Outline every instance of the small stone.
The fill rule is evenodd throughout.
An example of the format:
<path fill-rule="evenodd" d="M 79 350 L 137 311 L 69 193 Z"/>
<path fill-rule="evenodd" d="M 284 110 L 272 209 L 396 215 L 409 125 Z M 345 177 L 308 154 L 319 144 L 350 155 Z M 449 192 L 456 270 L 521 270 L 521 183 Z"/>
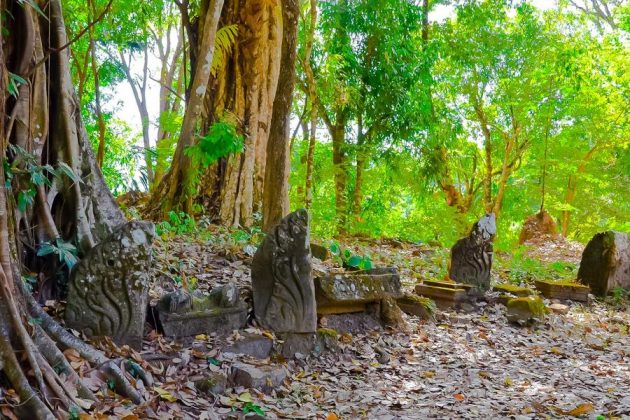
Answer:
<path fill-rule="evenodd" d="M 429 298 L 419 296 L 411 294 L 405 294 L 402 298 L 397 299 L 397 303 L 401 310 L 407 314 L 417 316 L 422 319 L 431 319 L 436 309 L 436 304 Z"/>
<path fill-rule="evenodd" d="M 222 372 L 212 372 L 206 377 L 202 379 L 198 380 L 194 382 L 196 389 L 201 392 L 213 394 L 224 394 L 227 386 L 227 376 Z"/>
<path fill-rule="evenodd" d="M 280 387 L 287 376 L 287 372 L 284 367 L 270 366 L 261 366 L 257 367 L 241 363 L 236 363 L 231 367 L 230 383 L 235 386 L 241 386 L 247 388 L 254 388 L 268 394 L 277 388 Z"/>
<path fill-rule="evenodd" d="M 470 313 L 475 312 L 476 310 L 475 306 L 471 305 L 473 304 L 466 303 L 462 303 L 460 307 L 460 308 L 463 312 Z"/>
<path fill-rule="evenodd" d="M 566 305 L 558 303 L 554 303 L 548 306 L 548 307 L 551 311 L 555 313 L 564 315 L 568 313 L 570 308 Z"/>
<path fill-rule="evenodd" d="M 316 333 L 287 333 L 285 334 L 280 334 L 279 337 L 283 342 L 280 349 L 280 353 L 283 357 L 288 358 L 296 357 L 297 354 L 310 354 L 315 349 L 316 343 Z"/>
<path fill-rule="evenodd" d="M 328 259 L 330 255 L 327 247 L 314 243 L 311 243 L 310 245 L 311 249 L 311 252 L 312 256 L 320 260 L 320 261 L 324 261 Z"/>

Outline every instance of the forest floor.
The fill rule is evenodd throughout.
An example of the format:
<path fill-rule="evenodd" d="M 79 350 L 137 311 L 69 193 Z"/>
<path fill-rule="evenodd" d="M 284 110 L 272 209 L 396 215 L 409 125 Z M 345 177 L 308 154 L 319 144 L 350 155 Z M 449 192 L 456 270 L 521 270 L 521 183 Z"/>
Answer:
<path fill-rule="evenodd" d="M 226 337 L 197 336 L 193 342 L 180 345 L 150 331 L 140 356 L 126 349 L 113 351 L 119 355 L 144 358 L 156 382 L 152 388 L 138 383 L 148 402 L 136 408 L 108 392 L 97 411 L 121 417 L 125 415 L 156 418 L 235 418 L 262 410 L 267 418 L 379 418 L 519 418 L 588 416 L 594 418 L 630 416 L 630 312 L 628 300 L 610 298 L 607 302 L 594 301 L 586 305 L 563 302 L 571 306 L 567 315 L 550 314 L 545 321 L 532 328 L 522 328 L 507 323 L 502 304 L 481 302 L 462 312 L 436 310 L 435 320 L 427 321 L 406 315 L 407 331 L 375 331 L 352 335 L 344 334 L 338 339 L 339 350 L 315 356 L 303 355 L 295 360 L 273 359 L 258 360 L 247 356 L 223 352 L 222 347 L 240 339 L 243 334 L 270 334 L 254 326 Z M 232 281 L 238 284 L 242 296 L 251 306 L 250 263 L 257 238 L 240 231 L 230 233 L 209 230 L 201 234 L 175 235 L 157 241 L 154 273 L 150 297 L 154 300 L 177 284 L 204 290 Z M 349 239 L 341 243 L 359 255 L 369 255 L 376 266 L 397 266 L 405 287 L 411 289 L 419 278 L 444 278 L 449 250 L 393 240 Z M 561 241 L 522 248 L 512 256 L 498 254 L 493 274 L 495 281 L 530 282 L 536 278 L 567 278 L 574 277 L 582 246 Z M 222 397 L 197 391 L 193 381 L 216 371 L 228 372 L 236 361 L 254 365 L 283 365 L 289 373 L 284 383 L 268 396 L 253 389 L 227 389 Z M 315 273 L 340 269 L 335 262 L 314 260 Z M 374 349 L 384 349 L 390 356 L 385 362 Z"/>

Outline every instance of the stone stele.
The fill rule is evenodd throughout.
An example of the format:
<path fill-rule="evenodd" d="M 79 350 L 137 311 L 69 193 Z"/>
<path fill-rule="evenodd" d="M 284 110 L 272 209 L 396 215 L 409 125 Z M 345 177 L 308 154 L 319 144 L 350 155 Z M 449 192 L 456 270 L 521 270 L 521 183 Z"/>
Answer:
<path fill-rule="evenodd" d="M 141 349 L 147 305 L 149 274 L 154 226 L 151 222 L 141 221 L 131 221 L 120 226 L 108 237 L 92 248 L 74 268 L 70 274 L 68 301 L 65 311 L 66 326 L 85 333 L 89 337 L 109 336 L 119 345 L 127 344 L 136 349 Z"/>
<path fill-rule="evenodd" d="M 253 258 L 251 271 L 255 317 L 263 327 L 279 333 L 315 333 L 317 325 L 316 305 L 311 263 L 310 238 L 307 211 L 302 209 L 288 215 L 268 233 Z"/>
<path fill-rule="evenodd" d="M 475 223 L 469 236 L 458 241 L 451 250 L 451 264 L 449 272 L 449 278 L 458 282 L 474 285 L 479 291 L 486 291 L 490 286 L 490 276 L 492 264 L 493 252 L 493 240 L 496 234 L 496 222 L 494 213 L 490 213 L 481 218 L 478 222 Z"/>

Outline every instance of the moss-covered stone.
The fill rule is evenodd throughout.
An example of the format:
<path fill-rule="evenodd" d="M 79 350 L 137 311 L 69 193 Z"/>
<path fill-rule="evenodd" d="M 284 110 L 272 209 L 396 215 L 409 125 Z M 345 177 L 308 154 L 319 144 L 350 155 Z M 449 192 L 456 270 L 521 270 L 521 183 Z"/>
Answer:
<path fill-rule="evenodd" d="M 401 298 L 397 299 L 397 303 L 403 312 L 420 317 L 422 319 L 428 319 L 432 318 L 436 310 L 436 303 L 432 299 L 425 297 L 412 294 L 406 294 Z"/>
<path fill-rule="evenodd" d="M 320 328 L 316 331 L 319 336 L 326 337 L 338 338 L 338 333 L 335 329 L 325 328 Z"/>
<path fill-rule="evenodd" d="M 536 280 L 535 283 L 536 288 L 546 297 L 550 299 L 564 299 L 584 302 L 588 301 L 588 295 L 590 291 L 589 287 L 581 284 L 566 280 L 562 281 L 550 281 Z"/>
<path fill-rule="evenodd" d="M 493 290 L 498 292 L 509 293 L 518 297 L 531 296 L 535 294 L 534 290 L 526 287 L 517 286 L 512 284 L 506 283 L 498 284 L 493 287 Z"/>
<path fill-rule="evenodd" d="M 527 324 L 531 324 L 538 321 L 542 321 L 547 313 L 547 309 L 544 304 L 541 298 L 533 296 L 529 296 L 525 297 L 520 297 L 512 299 L 507 302 L 507 317 L 509 321 L 523 325 Z"/>

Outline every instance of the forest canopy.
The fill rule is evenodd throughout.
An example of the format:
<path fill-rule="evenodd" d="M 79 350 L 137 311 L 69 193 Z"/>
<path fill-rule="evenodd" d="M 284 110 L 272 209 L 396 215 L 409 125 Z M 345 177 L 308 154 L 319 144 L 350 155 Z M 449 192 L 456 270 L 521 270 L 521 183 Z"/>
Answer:
<path fill-rule="evenodd" d="M 514 243 L 525 218 L 543 207 L 558 221 L 562 235 L 583 242 L 602 229 L 629 229 L 630 199 L 628 186 L 630 171 L 628 124 L 630 8 L 621 1 L 594 2 L 562 1 L 556 3 L 496 0 L 480 1 L 302 1 L 299 10 L 295 86 L 290 117 L 291 136 L 289 193 L 291 208 L 309 207 L 317 234 L 328 237 L 345 232 L 452 244 L 484 210 L 498 214 L 500 249 Z M 189 31 L 198 25 L 200 4 L 160 1 L 134 3 L 92 0 L 87 4 L 67 0 L 64 9 L 70 39 L 103 11 L 102 19 L 72 45 L 72 73 L 90 138 L 99 155 L 107 183 L 117 195 L 131 190 L 152 191 L 171 164 L 190 92 L 194 59 Z M 209 90 L 194 144 L 186 153 L 198 160 L 199 185 L 192 186 L 195 205 L 185 209 L 180 201 L 173 208 L 229 225 L 250 226 L 262 217 L 263 152 L 267 142 L 273 92 L 254 98 L 239 97 L 237 81 L 262 89 L 274 89 L 263 76 L 280 70 L 276 51 L 280 41 L 270 10 L 268 20 L 253 21 L 227 12 L 231 4 L 225 3 L 217 31 Z M 267 24 L 267 39 L 250 40 L 254 24 Z M 242 151 L 239 173 L 234 173 L 234 156 Z M 240 203 L 239 215 L 228 214 L 235 201 Z M 259 49 L 249 63 L 248 47 Z M 252 131 L 253 118 L 258 121 L 259 133 Z"/>

